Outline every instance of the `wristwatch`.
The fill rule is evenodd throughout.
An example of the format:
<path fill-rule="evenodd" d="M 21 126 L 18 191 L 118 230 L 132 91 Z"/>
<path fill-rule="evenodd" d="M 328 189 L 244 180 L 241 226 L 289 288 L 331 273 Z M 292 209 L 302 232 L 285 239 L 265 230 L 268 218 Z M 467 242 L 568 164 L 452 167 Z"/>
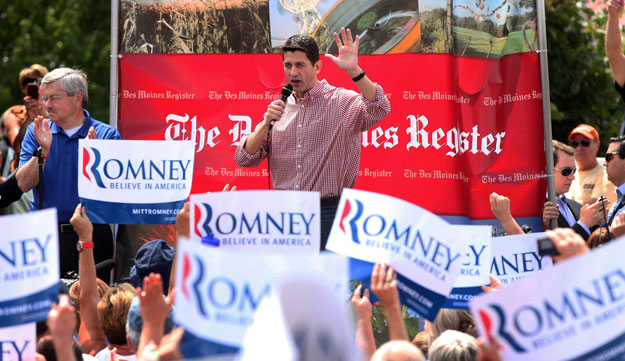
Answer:
<path fill-rule="evenodd" d="M 78 252 L 82 252 L 85 249 L 90 248 L 94 248 L 94 243 L 92 242 L 86 242 L 78 240 L 76 247 Z"/>

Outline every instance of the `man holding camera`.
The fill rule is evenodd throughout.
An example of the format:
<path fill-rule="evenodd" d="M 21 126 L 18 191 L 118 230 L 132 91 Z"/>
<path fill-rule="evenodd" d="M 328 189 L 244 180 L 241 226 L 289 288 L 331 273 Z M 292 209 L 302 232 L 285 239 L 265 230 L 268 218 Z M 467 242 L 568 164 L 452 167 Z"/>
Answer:
<path fill-rule="evenodd" d="M 543 230 L 551 229 L 550 224 L 552 219 L 558 219 L 558 228 L 571 228 L 586 240 L 587 240 L 591 233 L 593 228 L 605 222 L 606 216 L 606 212 L 609 201 L 599 200 L 591 205 L 582 205 L 575 201 L 566 198 L 565 194 L 569 189 L 575 178 L 576 166 L 574 156 L 575 152 L 573 148 L 562 143 L 554 140 L 552 144 L 553 146 L 554 170 L 556 201 L 556 205 L 549 201 L 544 204 L 543 213 Z"/>

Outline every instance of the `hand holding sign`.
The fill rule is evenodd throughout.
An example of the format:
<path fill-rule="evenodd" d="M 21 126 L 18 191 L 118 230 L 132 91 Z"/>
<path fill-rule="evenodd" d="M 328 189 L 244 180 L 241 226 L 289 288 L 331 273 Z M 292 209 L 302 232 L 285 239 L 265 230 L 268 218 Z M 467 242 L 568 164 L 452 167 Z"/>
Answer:
<path fill-rule="evenodd" d="M 385 309 L 396 307 L 399 307 L 399 296 L 396 283 L 397 276 L 392 266 L 387 267 L 387 264 L 376 264 L 373 269 L 371 277 L 371 288 L 374 293 L 380 300 Z"/>
<path fill-rule="evenodd" d="M 92 238 L 93 228 L 92 223 L 86 214 L 84 207 L 79 203 L 76 207 L 75 211 L 70 221 L 75 230 L 78 235 L 80 240 L 87 242 L 90 242 Z"/>
<path fill-rule="evenodd" d="M 560 262 L 580 255 L 590 251 L 586 243 L 579 235 L 569 228 L 560 228 L 546 232 L 546 236 L 553 241 L 556 248 L 561 255 L 552 257 L 555 262 Z"/>
<path fill-rule="evenodd" d="M 491 275 L 490 276 L 490 283 L 491 284 L 482 286 L 482 290 L 486 293 L 494 292 L 495 291 L 502 288 L 503 286 L 500 282 L 495 276 Z"/>
<path fill-rule="evenodd" d="M 399 294 L 397 288 L 397 276 L 392 266 L 387 268 L 387 264 L 376 264 L 373 269 L 371 277 L 371 288 L 374 293 L 380 300 L 384 308 L 388 323 L 390 338 L 392 340 L 409 340 L 402 316 L 399 301 Z"/>

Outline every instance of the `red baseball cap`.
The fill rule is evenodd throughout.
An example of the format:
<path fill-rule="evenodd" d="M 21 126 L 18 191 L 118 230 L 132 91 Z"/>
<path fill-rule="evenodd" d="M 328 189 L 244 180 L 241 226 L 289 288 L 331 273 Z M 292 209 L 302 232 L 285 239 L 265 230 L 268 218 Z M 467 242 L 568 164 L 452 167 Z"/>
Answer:
<path fill-rule="evenodd" d="M 574 128 L 569 135 L 569 137 L 568 138 L 570 142 L 575 134 L 579 134 L 585 137 L 590 139 L 599 140 L 599 136 L 597 131 L 593 126 L 585 124 L 581 124 Z"/>

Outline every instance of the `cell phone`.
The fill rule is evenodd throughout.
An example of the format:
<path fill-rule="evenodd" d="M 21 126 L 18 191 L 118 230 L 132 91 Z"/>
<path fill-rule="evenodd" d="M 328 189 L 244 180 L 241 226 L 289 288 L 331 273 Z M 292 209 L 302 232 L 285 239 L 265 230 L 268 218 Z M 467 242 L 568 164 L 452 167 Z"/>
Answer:
<path fill-rule="evenodd" d="M 34 82 L 27 85 L 27 95 L 31 97 L 36 100 L 40 99 L 39 98 L 39 87 L 37 83 Z"/>
<path fill-rule="evenodd" d="M 544 237 L 545 238 L 541 238 L 537 239 L 537 243 L 538 253 L 541 256 L 555 256 L 560 255 L 559 251 L 556 249 L 555 245 L 551 239 Z"/>

